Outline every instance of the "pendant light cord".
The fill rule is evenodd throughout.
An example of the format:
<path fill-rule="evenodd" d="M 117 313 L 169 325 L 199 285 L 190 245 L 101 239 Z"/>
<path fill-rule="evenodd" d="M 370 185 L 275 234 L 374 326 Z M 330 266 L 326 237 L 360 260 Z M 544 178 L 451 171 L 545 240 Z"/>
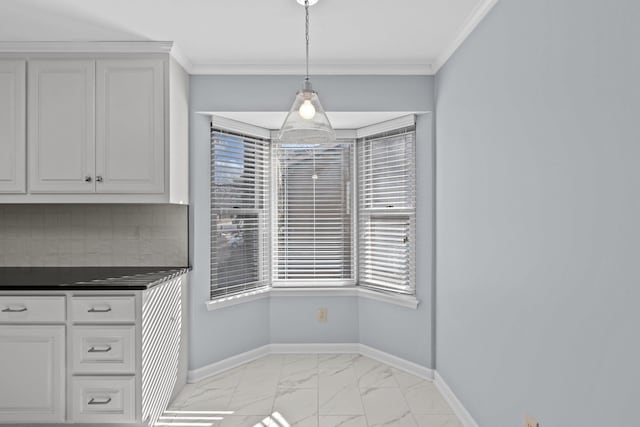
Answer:
<path fill-rule="evenodd" d="M 305 9 L 306 19 L 305 23 L 306 27 L 305 36 L 306 34 L 306 76 L 305 80 L 309 82 L 309 27 L 310 23 L 309 16 L 309 0 L 305 0 Z"/>

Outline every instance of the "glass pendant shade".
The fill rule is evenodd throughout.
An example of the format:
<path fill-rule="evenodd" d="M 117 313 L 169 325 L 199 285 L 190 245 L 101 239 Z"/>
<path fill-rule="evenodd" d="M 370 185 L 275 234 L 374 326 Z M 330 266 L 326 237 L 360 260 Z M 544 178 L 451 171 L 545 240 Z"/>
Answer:
<path fill-rule="evenodd" d="M 335 140 L 335 133 L 323 108 L 316 92 L 312 90 L 311 85 L 308 81 L 305 81 L 305 88 L 301 91 L 297 92 L 296 97 L 290 110 L 280 130 L 279 139 L 285 141 L 303 143 L 320 143 Z"/>
<path fill-rule="evenodd" d="M 316 3 L 318 0 L 297 0 L 300 4 L 304 4 L 305 8 L 306 64 L 306 76 L 304 82 L 303 89 L 297 92 L 296 97 L 290 110 L 279 132 L 278 139 L 286 142 L 302 144 L 317 143 L 321 143 L 335 140 L 335 133 L 319 100 L 317 93 L 313 89 L 309 77 L 309 6 Z"/>

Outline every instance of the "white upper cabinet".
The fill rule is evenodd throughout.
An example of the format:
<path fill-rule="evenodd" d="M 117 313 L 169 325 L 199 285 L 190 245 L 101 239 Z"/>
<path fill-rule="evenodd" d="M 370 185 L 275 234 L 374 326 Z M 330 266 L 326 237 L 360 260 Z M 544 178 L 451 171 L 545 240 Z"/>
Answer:
<path fill-rule="evenodd" d="M 101 193 L 163 193 L 165 188 L 165 96 L 164 60 L 155 59 L 115 60 L 97 60 L 96 65 L 97 74 L 96 123 L 96 192 Z"/>
<path fill-rule="evenodd" d="M 68 60 L 37 60 L 29 61 L 28 72 L 28 146 L 29 192 L 34 193 L 90 193 L 95 191 L 94 179 L 95 127 L 95 60 Z"/>
<path fill-rule="evenodd" d="M 189 161 L 189 75 L 171 55 L 172 42 L 73 42 L 54 44 L 22 42 L 15 45 L 5 43 L 0 46 L 0 203 L 188 203 Z"/>
<path fill-rule="evenodd" d="M 26 149 L 25 145 L 26 131 L 25 117 L 26 99 L 26 84 L 25 80 L 26 60 L 0 60 L 0 193 L 26 193 L 26 162 L 25 157 Z"/>

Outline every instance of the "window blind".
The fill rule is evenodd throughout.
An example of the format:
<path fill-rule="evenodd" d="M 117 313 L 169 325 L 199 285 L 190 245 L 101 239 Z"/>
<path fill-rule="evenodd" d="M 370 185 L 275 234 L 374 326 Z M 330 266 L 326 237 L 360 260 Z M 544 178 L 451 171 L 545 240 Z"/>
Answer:
<path fill-rule="evenodd" d="M 274 143 L 274 168 L 277 200 L 273 221 L 273 286 L 303 286 L 308 285 L 327 286 L 354 284 L 352 242 L 352 177 L 353 143 L 336 142 L 327 144 L 302 144 Z"/>
<path fill-rule="evenodd" d="M 364 138 L 358 140 L 359 192 L 359 223 L 358 276 L 360 285 L 403 294 L 415 294 L 415 127 L 410 127 Z"/>
<path fill-rule="evenodd" d="M 212 129 L 211 136 L 211 299 L 219 299 L 269 286 L 269 247 L 268 243 L 270 186 L 269 173 L 270 146 L 268 140 Z"/>

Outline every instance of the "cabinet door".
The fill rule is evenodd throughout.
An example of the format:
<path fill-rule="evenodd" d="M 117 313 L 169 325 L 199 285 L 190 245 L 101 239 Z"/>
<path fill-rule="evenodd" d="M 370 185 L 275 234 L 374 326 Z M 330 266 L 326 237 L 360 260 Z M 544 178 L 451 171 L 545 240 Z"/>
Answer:
<path fill-rule="evenodd" d="M 146 59 L 144 60 L 97 60 L 96 153 L 96 191 L 100 193 L 163 193 L 165 178 L 165 139 L 164 106 L 165 101 L 164 60 Z"/>
<path fill-rule="evenodd" d="M 0 325 L 0 422 L 59 422 L 65 420 L 65 327 L 61 325 L 51 326 L 16 326 Z"/>
<path fill-rule="evenodd" d="M 28 139 L 29 191 L 35 193 L 94 193 L 95 141 L 95 60 L 35 60 L 28 63 Z"/>
<path fill-rule="evenodd" d="M 26 166 L 25 149 L 26 126 L 25 120 L 26 84 L 26 62 L 19 60 L 0 60 L 0 193 L 26 193 Z"/>

